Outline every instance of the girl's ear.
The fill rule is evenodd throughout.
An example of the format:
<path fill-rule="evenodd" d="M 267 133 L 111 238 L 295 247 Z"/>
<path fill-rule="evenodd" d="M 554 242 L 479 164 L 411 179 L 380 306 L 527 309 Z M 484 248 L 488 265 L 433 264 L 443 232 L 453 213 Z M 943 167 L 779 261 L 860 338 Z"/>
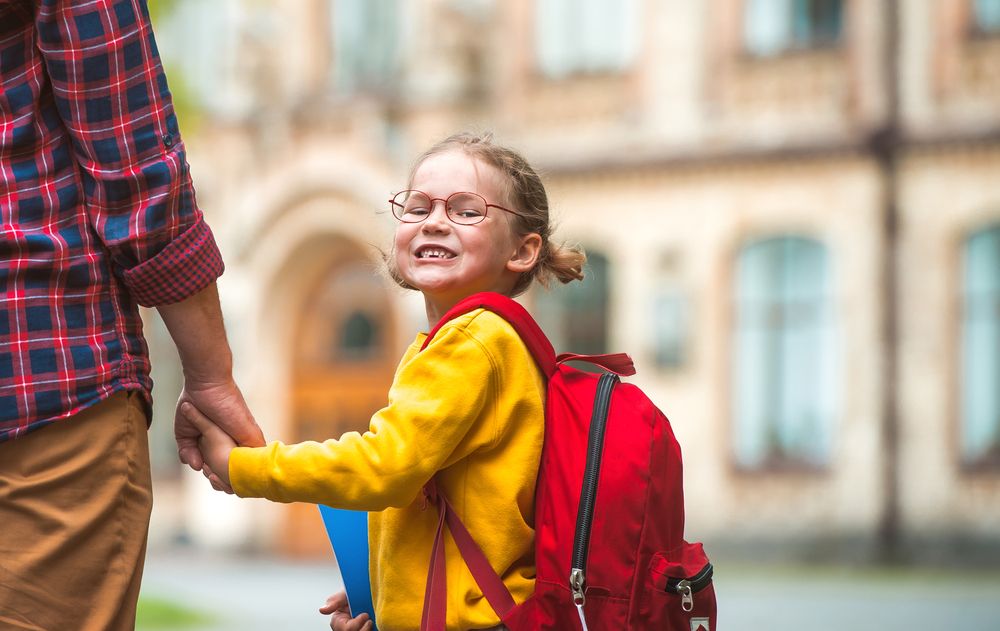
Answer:
<path fill-rule="evenodd" d="M 529 234 L 521 236 L 517 248 L 513 253 L 507 263 L 506 268 L 510 271 L 520 274 L 529 271 L 534 268 L 540 256 L 542 245 L 542 240 L 539 234 L 535 233 L 529 233 Z"/>

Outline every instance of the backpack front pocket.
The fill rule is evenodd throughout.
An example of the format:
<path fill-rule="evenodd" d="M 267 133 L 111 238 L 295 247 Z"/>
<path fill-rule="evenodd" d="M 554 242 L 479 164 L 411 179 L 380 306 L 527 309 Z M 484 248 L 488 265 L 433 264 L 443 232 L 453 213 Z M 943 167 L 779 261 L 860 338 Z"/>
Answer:
<path fill-rule="evenodd" d="M 666 629 L 670 631 L 715 631 L 717 613 L 713 577 L 714 569 L 703 549 L 702 543 L 685 543 L 673 550 L 655 553 L 650 561 L 642 605 L 639 612 L 641 621 L 650 628 Z"/>

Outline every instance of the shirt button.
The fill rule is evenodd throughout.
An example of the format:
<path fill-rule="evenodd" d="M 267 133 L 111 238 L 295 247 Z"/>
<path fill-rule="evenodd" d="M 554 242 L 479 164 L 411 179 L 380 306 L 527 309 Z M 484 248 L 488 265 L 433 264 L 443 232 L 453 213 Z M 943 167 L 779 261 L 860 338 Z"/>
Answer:
<path fill-rule="evenodd" d="M 172 147 L 175 142 L 174 134 L 167 133 L 162 136 L 162 141 L 165 147 Z"/>

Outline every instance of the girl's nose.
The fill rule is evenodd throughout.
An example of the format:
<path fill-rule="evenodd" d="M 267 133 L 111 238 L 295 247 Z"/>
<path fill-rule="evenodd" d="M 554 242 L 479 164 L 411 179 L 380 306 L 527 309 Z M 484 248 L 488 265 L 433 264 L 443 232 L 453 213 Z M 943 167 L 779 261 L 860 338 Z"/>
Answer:
<path fill-rule="evenodd" d="M 433 200 L 431 203 L 431 209 L 429 214 L 422 223 L 422 228 L 427 231 L 440 231 L 450 229 L 451 221 L 447 215 L 447 210 L 445 200 Z"/>

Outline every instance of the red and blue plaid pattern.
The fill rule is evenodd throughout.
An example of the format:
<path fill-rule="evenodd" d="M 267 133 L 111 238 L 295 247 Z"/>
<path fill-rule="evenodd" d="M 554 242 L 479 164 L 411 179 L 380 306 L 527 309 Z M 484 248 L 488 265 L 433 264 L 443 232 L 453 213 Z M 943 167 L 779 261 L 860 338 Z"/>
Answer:
<path fill-rule="evenodd" d="M 153 306 L 180 301 L 207 286 L 222 273 L 223 264 L 211 232 L 197 206 L 184 151 L 144 0 L 1 0 L 0 7 L 0 293 L 0 443 L 92 406 L 118 390 L 138 390 L 148 397 L 152 386 L 138 305 Z"/>

